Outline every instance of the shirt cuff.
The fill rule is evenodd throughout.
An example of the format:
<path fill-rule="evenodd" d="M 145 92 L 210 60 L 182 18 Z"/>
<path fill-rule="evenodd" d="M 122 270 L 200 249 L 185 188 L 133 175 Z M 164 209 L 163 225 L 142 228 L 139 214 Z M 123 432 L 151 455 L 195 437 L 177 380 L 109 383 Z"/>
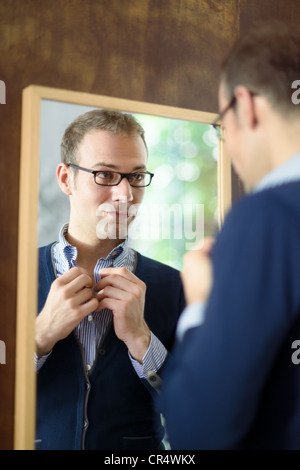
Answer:
<path fill-rule="evenodd" d="M 151 337 L 150 344 L 143 358 L 143 364 L 141 364 L 137 361 L 128 353 L 133 366 L 135 370 L 139 377 L 147 379 L 157 372 L 165 361 L 167 354 L 167 350 L 157 337 L 151 332 Z"/>
<path fill-rule="evenodd" d="M 180 317 L 177 326 L 176 332 L 176 336 L 178 341 L 182 341 L 183 337 L 187 330 L 191 328 L 196 327 L 204 323 L 205 317 L 205 310 L 206 304 L 204 303 L 197 302 L 192 304 L 185 308 Z"/>
<path fill-rule="evenodd" d="M 51 353 L 52 351 L 49 352 L 49 353 L 39 358 L 35 352 L 34 355 L 34 360 L 35 370 L 38 371 L 39 371 L 44 364 L 47 359 Z"/>

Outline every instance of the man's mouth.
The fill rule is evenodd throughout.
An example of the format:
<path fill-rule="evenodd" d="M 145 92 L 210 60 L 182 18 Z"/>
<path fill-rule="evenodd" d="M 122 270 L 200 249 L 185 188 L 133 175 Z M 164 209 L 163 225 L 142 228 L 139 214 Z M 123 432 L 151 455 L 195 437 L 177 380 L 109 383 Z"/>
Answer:
<path fill-rule="evenodd" d="M 116 217 L 128 217 L 129 215 L 129 207 L 123 210 L 116 209 L 112 207 L 101 207 L 99 206 L 97 210 L 96 216 L 97 215 L 99 216 L 108 215 Z"/>
<path fill-rule="evenodd" d="M 114 211 L 113 212 L 109 211 L 108 212 L 104 212 L 108 215 L 112 217 L 124 219 L 129 217 L 129 215 L 127 211 L 126 212 L 122 212 Z"/>
<path fill-rule="evenodd" d="M 138 209 L 137 204 L 126 204 L 122 202 L 115 206 L 114 204 L 106 203 L 99 205 L 96 211 L 96 217 L 105 217 L 107 216 L 113 219 L 122 220 L 134 218 L 137 214 Z"/>

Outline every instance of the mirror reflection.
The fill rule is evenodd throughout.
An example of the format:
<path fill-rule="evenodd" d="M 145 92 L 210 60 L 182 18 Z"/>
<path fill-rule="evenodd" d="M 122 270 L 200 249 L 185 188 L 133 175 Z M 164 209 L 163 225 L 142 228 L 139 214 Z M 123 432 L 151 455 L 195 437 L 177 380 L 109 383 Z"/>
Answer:
<path fill-rule="evenodd" d="M 173 343 L 177 321 L 184 304 L 179 272 L 182 256 L 198 240 L 215 233 L 231 201 L 230 164 L 209 125 L 217 117 L 208 113 L 31 85 L 23 91 L 19 240 L 17 370 L 16 385 L 16 448 L 60 448 L 155 449 L 168 445 L 165 438 L 162 417 L 153 411 L 154 398 L 160 385 L 160 376 Z M 72 214 L 71 194 L 65 185 L 68 179 L 83 195 L 88 187 L 93 194 L 103 183 L 116 182 L 118 178 L 115 194 L 144 191 L 136 199 L 139 211 L 120 247 L 108 254 L 104 253 L 90 263 L 69 229 L 61 231 L 64 224 L 75 220 Z M 96 109 L 114 109 L 131 114 L 145 131 L 147 150 L 137 136 L 113 136 L 116 151 L 110 154 L 115 167 L 101 168 L 89 159 L 91 155 L 81 148 L 78 161 L 61 163 L 60 146 L 64 131 L 78 116 Z M 60 291 L 71 281 L 64 278 L 78 268 L 85 269 L 88 278 L 79 292 L 86 297 L 79 310 L 90 308 L 67 332 L 64 324 L 58 335 L 53 333 L 53 325 L 44 322 L 54 303 L 61 308 L 65 297 Z M 59 250 L 41 248 L 60 240 L 59 235 L 71 246 L 66 265 L 57 263 Z M 121 304 L 133 312 L 139 328 L 120 328 L 119 308 Z M 43 346 L 35 337 L 36 323 L 45 324 L 42 329 L 52 340 Z M 107 142 L 107 134 L 98 136 L 92 144 L 100 155 Z M 136 188 L 135 182 L 149 181 L 137 172 L 148 171 L 154 175 L 150 186 Z M 131 299 L 116 298 L 113 293 L 128 292 L 135 285 L 139 287 Z M 115 268 L 122 253 L 126 255 L 125 276 Z M 32 363 L 33 350 L 37 353 L 37 374 Z M 40 254 L 39 291 L 37 285 L 38 263 L 38 245 Z M 138 346 L 133 331 L 140 331 Z M 119 177 L 107 175 L 111 171 L 119 172 Z M 65 319 L 72 318 L 69 305 Z M 112 267 L 117 285 L 110 276 Z M 81 204 L 83 198 L 77 197 L 77 204 Z M 82 168 L 75 169 L 73 163 Z"/>
<path fill-rule="evenodd" d="M 55 162 L 57 169 L 46 170 L 41 163 L 40 194 L 40 217 L 38 313 L 35 324 L 37 383 L 37 410 L 36 449 L 74 449 L 155 450 L 168 448 L 162 417 L 155 405 L 155 397 L 159 392 L 162 375 L 175 340 L 176 324 L 185 304 L 179 271 L 175 269 L 184 251 L 204 238 L 204 203 L 209 207 L 209 230 L 215 229 L 217 202 L 217 163 L 211 143 L 211 131 L 191 123 L 100 109 L 88 110 L 68 109 L 76 114 L 75 119 L 66 118 L 59 106 L 56 110 L 53 102 L 43 102 L 41 152 L 46 166 L 58 152 L 58 146 L 51 149 L 50 142 L 56 142 L 49 134 L 50 128 L 61 141 L 61 162 Z M 56 187 L 68 199 L 69 213 L 61 210 L 62 203 L 56 197 Z M 52 186 L 55 174 L 58 185 Z M 58 213 L 66 219 L 58 221 Z"/>

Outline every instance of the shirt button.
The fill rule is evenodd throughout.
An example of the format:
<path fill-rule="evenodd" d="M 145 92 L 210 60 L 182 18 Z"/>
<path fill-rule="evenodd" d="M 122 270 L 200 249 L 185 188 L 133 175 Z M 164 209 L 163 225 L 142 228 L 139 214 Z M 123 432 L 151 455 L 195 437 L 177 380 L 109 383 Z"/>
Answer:
<path fill-rule="evenodd" d="M 90 313 L 90 315 L 88 315 L 88 320 L 89 322 L 93 321 L 93 317 Z"/>
<path fill-rule="evenodd" d="M 91 365 L 87 364 L 86 367 L 87 372 L 88 371 L 91 370 Z"/>

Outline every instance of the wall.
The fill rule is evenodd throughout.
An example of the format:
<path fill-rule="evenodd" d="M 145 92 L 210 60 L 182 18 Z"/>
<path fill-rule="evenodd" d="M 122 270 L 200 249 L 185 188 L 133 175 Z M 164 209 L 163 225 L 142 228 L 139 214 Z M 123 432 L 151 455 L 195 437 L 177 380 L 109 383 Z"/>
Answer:
<path fill-rule="evenodd" d="M 0 321 L 0 339 L 6 344 L 6 364 L 0 364 L 0 449 L 13 449 L 14 410 L 15 328 L 17 260 L 21 100 L 22 89 L 30 84 L 42 85 L 213 112 L 218 110 L 216 94 L 220 64 L 239 34 L 258 21 L 273 16 L 296 21 L 300 14 L 300 3 L 296 0 L 250 0 L 162 0 L 84 0 L 0 0 L 0 79 L 6 83 L 6 104 L 0 105 L 0 140 L 1 144 L 0 167 L 1 182 L 0 187 L 0 248 L 1 252 L 0 285 L 1 310 Z"/>

